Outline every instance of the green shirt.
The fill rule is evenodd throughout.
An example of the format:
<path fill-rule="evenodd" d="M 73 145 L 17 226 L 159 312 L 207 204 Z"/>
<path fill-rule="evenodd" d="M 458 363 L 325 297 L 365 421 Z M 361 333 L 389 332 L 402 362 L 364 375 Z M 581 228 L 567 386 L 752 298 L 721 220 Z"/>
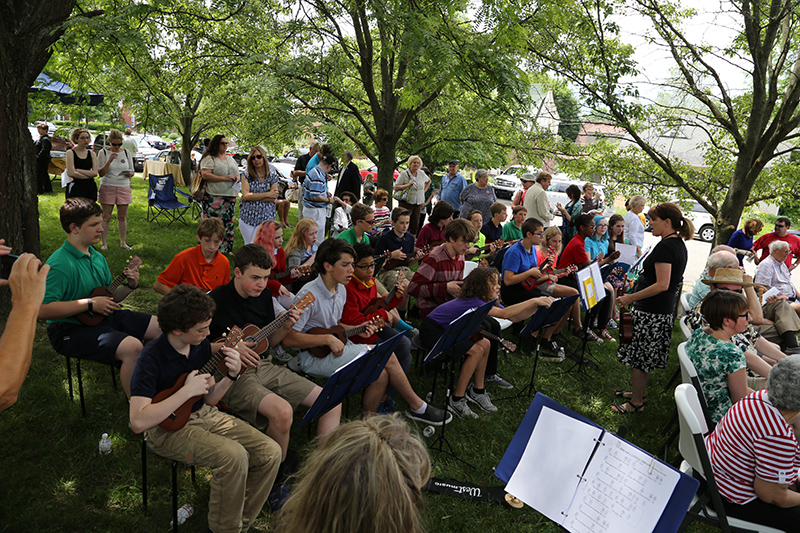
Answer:
<path fill-rule="evenodd" d="M 66 240 L 64 244 L 50 256 L 46 262 L 51 267 L 47 277 L 46 291 L 43 303 L 77 300 L 88 297 L 92 290 L 98 287 L 111 285 L 113 279 L 104 256 L 92 247 L 89 248 L 89 254 L 82 253 Z M 78 320 L 72 317 L 57 319 L 47 320 L 47 325 L 63 322 L 79 324 Z"/>
<path fill-rule="evenodd" d="M 478 234 L 478 240 L 473 242 L 473 246 L 477 246 L 479 248 L 483 248 L 486 244 L 486 236 L 479 231 Z M 487 252 L 485 251 L 480 253 L 470 260 L 478 263 Z"/>
<path fill-rule="evenodd" d="M 522 239 L 523 237 L 521 228 L 517 228 L 513 220 L 503 225 L 501 240 L 508 241 Z"/>
<path fill-rule="evenodd" d="M 702 327 L 694 331 L 686 347 L 687 354 L 694 365 L 712 418 L 714 422 L 719 422 L 732 405 L 727 379 L 729 375 L 746 367 L 745 353 L 731 342 L 722 341 L 710 335 Z"/>
<path fill-rule="evenodd" d="M 336 237 L 347 242 L 352 245 L 356 245 L 359 241 L 357 240 L 354 227 L 352 227 L 346 230 L 345 230 Z M 361 243 L 370 244 L 369 238 L 366 232 L 362 236 Z"/>

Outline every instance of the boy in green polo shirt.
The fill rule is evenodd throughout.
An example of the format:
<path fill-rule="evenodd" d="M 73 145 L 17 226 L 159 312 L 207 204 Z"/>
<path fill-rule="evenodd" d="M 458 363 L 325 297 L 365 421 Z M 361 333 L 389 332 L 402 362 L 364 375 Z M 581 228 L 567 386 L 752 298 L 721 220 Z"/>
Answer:
<path fill-rule="evenodd" d="M 372 230 L 375 220 L 372 208 L 360 203 L 356 203 L 352 208 L 350 212 L 350 217 L 354 226 L 342 232 L 336 237 L 345 241 L 352 246 L 358 243 L 371 244 L 367 233 Z"/>
<path fill-rule="evenodd" d="M 45 262 L 50 266 L 45 297 L 38 318 L 47 320 L 49 337 L 54 350 L 64 356 L 97 361 L 109 365 L 120 364 L 120 380 L 126 395 L 130 398 L 130 380 L 144 342 L 157 338 L 161 333 L 156 318 L 147 314 L 120 309 L 119 302 L 139 286 L 139 268 L 126 268 L 123 272 L 128 280 L 115 291 L 115 297 L 88 297 L 96 287 L 111 285 L 113 279 L 106 260 L 92 245 L 100 241 L 102 233 L 102 209 L 97 203 L 85 198 L 69 198 L 60 208 L 60 222 L 67 235 L 66 242 Z M 74 316 L 86 311 L 104 316 L 102 322 L 96 326 L 84 326 Z"/>

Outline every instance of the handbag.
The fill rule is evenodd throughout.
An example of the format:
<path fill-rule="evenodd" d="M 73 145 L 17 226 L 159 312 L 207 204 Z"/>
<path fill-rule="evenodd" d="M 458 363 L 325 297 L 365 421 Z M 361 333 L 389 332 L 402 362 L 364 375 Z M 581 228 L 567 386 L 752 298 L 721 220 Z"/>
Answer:
<path fill-rule="evenodd" d="M 202 200 L 205 194 L 206 190 L 206 186 L 207 182 L 202 178 L 202 171 L 198 170 L 196 173 L 190 186 L 190 193 L 192 197 L 196 200 Z"/>
<path fill-rule="evenodd" d="M 412 187 L 407 187 L 406 189 L 394 191 L 393 194 L 393 198 L 400 202 L 402 202 L 410 204 L 409 199 L 411 195 L 411 191 Z M 401 176 L 405 174 L 409 180 L 409 181 L 413 181 L 414 178 L 405 170 Z"/>

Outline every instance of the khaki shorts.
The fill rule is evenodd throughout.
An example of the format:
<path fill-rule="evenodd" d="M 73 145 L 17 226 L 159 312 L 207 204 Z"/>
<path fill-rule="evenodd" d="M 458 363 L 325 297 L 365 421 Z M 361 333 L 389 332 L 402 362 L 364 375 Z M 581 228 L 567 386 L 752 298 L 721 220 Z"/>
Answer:
<path fill-rule="evenodd" d="M 294 411 L 316 387 L 314 383 L 296 374 L 284 366 L 275 365 L 264 361 L 257 368 L 250 368 L 232 385 L 221 400 L 231 411 L 260 430 L 266 428 L 269 420 L 258 412 L 258 406 L 264 397 L 271 393 L 276 394 L 288 402 Z"/>
<path fill-rule="evenodd" d="M 406 281 L 410 281 L 414 274 L 414 272 L 408 267 L 403 266 L 392 270 L 382 271 L 376 277 L 387 290 L 389 290 L 397 284 L 398 275 L 401 271 L 404 273 Z"/>

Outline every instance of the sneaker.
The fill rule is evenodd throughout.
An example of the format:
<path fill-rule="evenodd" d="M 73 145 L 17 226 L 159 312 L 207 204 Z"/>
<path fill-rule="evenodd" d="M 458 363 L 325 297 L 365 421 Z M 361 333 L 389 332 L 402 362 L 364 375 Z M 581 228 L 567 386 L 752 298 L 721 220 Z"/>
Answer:
<path fill-rule="evenodd" d="M 404 331 L 405 336 L 412 342 L 412 344 L 418 343 L 419 339 L 420 331 L 416 328 L 414 328 L 405 332 Z"/>
<path fill-rule="evenodd" d="M 379 406 L 377 412 L 379 414 L 388 414 L 393 412 L 395 407 L 395 403 L 392 397 L 388 396 L 386 400 L 382 401 Z"/>
<path fill-rule="evenodd" d="M 294 356 L 286 351 L 281 345 L 272 348 L 271 353 L 272 357 L 278 361 L 285 363 L 292 359 Z"/>
<path fill-rule="evenodd" d="M 563 348 L 559 346 L 556 342 L 551 340 L 549 341 L 544 339 L 538 357 L 544 361 L 561 362 L 565 359 L 565 353 Z"/>
<path fill-rule="evenodd" d="M 602 343 L 602 340 L 595 335 L 591 330 L 585 330 L 581 329 L 574 332 L 573 336 L 581 340 L 585 340 L 588 342 L 595 342 Z"/>
<path fill-rule="evenodd" d="M 478 415 L 473 412 L 468 405 L 466 397 L 458 401 L 454 401 L 451 395 L 448 399 L 447 409 L 461 419 L 471 418 L 476 419 L 478 418 Z"/>
<path fill-rule="evenodd" d="M 444 410 L 436 408 L 427 403 L 427 407 L 424 413 L 420 414 L 415 413 L 409 409 L 406 410 L 406 415 L 408 418 L 432 425 L 436 426 L 440 426 L 451 422 L 453 418 L 451 414 Z"/>
<path fill-rule="evenodd" d="M 552 340 L 556 342 L 561 346 L 567 347 L 571 347 L 571 343 L 570 342 L 563 333 L 564 332 L 559 332 L 558 334 L 554 335 Z"/>
<path fill-rule="evenodd" d="M 608 320 L 607 329 L 618 329 L 618 323 L 613 318 Z"/>
<path fill-rule="evenodd" d="M 610 333 L 607 329 L 602 329 L 604 330 L 598 330 L 597 334 L 600 337 L 611 342 L 617 342 L 617 341 Z"/>
<path fill-rule="evenodd" d="M 503 389 L 514 389 L 513 385 L 508 382 L 501 377 L 497 374 L 490 375 L 486 375 L 484 379 L 485 383 L 490 383 L 499 387 Z"/>
<path fill-rule="evenodd" d="M 484 392 L 483 394 L 476 394 L 472 383 L 470 383 L 467 389 L 465 397 L 468 400 L 476 404 L 484 411 L 489 413 L 493 413 L 497 411 L 497 407 L 493 405 L 488 394 Z"/>

